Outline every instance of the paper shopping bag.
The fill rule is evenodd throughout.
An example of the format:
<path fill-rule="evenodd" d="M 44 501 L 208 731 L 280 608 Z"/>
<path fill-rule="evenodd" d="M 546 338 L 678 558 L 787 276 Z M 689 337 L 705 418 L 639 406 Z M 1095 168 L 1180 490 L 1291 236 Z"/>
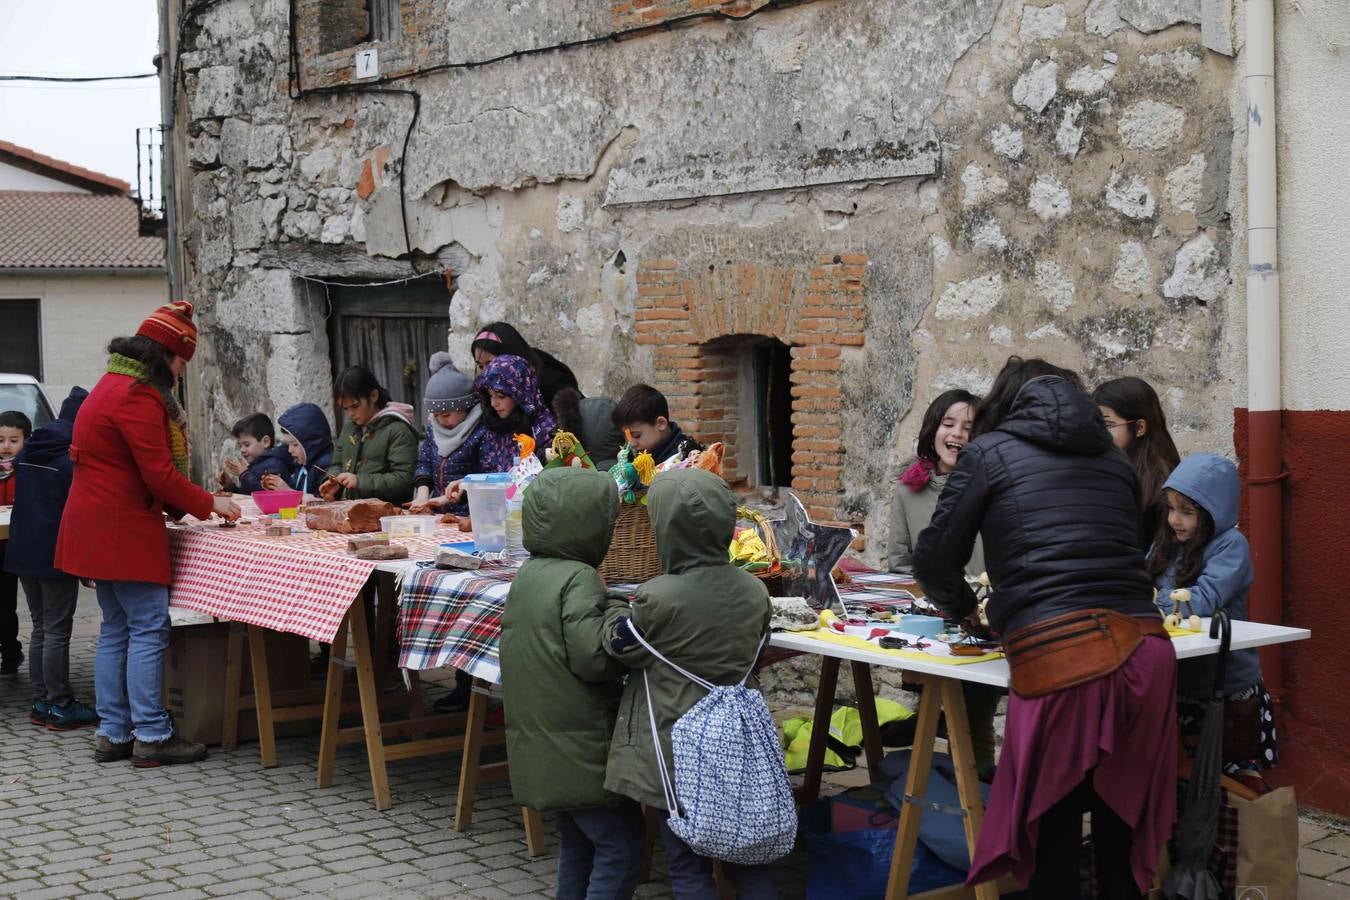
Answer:
<path fill-rule="evenodd" d="M 1294 788 L 1283 787 L 1249 801 L 1232 795 L 1228 798 L 1238 809 L 1239 839 L 1236 900 L 1273 900 L 1296 897 L 1298 892 L 1298 813 Z"/>

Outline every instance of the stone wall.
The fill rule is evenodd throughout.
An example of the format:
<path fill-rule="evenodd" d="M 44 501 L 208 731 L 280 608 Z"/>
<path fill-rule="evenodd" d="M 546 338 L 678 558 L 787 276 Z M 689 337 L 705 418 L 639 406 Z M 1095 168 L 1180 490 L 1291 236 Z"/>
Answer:
<path fill-rule="evenodd" d="M 1183 452 L 1200 448 L 1229 451 L 1233 381 L 1226 334 L 1229 313 L 1231 233 L 1227 200 L 1233 129 L 1227 100 L 1234 73 L 1230 59 L 1202 48 L 1198 4 L 1098 3 L 1004 4 L 989 35 L 955 68 L 936 118 L 943 136 L 944 169 L 938 215 L 927 221 L 934 278 L 933 302 L 914 336 L 919 355 L 919 381 L 930 395 L 953 385 L 983 391 L 1006 354 L 1041 355 L 1078 369 L 1090 384 L 1125 373 L 1142 375 L 1158 387 Z M 918 429 L 912 415 L 901 432 L 904 446 Z"/>
<path fill-rule="evenodd" d="M 984 388 L 1008 353 L 1039 354 L 1081 369 L 1089 382 L 1132 371 L 1158 384 L 1185 448 L 1230 449 L 1232 371 L 1227 348 L 1232 63 L 1201 47 L 1199 0 L 1075 0 L 1043 5 L 1004 0 L 941 4 L 904 0 L 703 3 L 593 0 L 568 4 L 404 1 L 396 40 L 334 48 L 337 5 L 295 0 L 297 78 L 289 70 L 289 6 L 279 0 L 228 0 L 205 11 L 187 28 L 178 119 L 191 151 L 180 181 L 190 193 L 188 294 L 202 309 L 204 366 L 193 367 L 195 427 L 218 441 L 241 413 L 310 399 L 327 406 L 329 298 L 319 279 L 383 281 L 442 271 L 450 284 L 451 348 L 467 366 L 467 345 L 477 324 L 504 317 L 573 366 L 586 390 L 615 394 L 640 379 L 659 383 L 696 434 L 729 439 L 736 467 L 750 465 L 729 340 L 755 334 L 792 345 L 793 483 L 819 517 L 863 526 L 868 556 L 880 554 L 894 470 L 908 458 L 926 401 L 952 385 Z M 358 87 L 352 66 L 357 50 L 378 49 L 381 78 Z M 204 440 L 199 465 L 213 471 L 215 440 Z"/>

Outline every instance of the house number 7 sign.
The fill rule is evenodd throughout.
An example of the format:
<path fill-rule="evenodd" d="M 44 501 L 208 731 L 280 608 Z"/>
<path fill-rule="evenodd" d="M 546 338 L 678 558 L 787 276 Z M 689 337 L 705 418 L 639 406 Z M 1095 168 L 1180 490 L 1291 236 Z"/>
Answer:
<path fill-rule="evenodd" d="M 355 57 L 355 78 L 360 79 L 373 78 L 378 76 L 379 72 L 378 59 L 378 50 L 374 48 L 357 50 Z"/>

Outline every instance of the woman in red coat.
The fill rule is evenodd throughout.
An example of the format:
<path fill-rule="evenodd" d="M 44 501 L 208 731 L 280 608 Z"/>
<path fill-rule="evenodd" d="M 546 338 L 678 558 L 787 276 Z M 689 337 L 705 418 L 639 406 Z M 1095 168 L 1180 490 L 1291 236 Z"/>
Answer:
<path fill-rule="evenodd" d="M 160 308 L 143 323 L 135 336 L 112 340 L 108 368 L 82 406 L 74 424 L 70 456 L 73 463 L 73 480 L 58 537 L 55 566 L 68 574 L 95 580 L 103 618 L 94 671 L 99 720 L 95 760 L 104 763 L 131 757 L 137 768 L 198 761 L 206 756 L 205 747 L 177 737 L 162 702 L 162 663 L 169 636 L 168 587 L 172 579 L 164 512 L 207 518 L 213 511 L 231 520 L 241 512 L 229 498 L 218 498 L 189 481 L 186 421 L 171 391 L 196 346 L 192 304 L 180 300 Z"/>

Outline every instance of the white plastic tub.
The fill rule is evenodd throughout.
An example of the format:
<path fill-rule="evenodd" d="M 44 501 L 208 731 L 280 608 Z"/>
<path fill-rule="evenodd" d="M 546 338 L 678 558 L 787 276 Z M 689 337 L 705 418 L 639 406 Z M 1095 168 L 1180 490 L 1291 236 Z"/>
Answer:
<path fill-rule="evenodd" d="M 392 538 L 402 536 L 430 534 L 436 527 L 439 517 L 430 515 L 381 516 L 381 530 Z"/>

